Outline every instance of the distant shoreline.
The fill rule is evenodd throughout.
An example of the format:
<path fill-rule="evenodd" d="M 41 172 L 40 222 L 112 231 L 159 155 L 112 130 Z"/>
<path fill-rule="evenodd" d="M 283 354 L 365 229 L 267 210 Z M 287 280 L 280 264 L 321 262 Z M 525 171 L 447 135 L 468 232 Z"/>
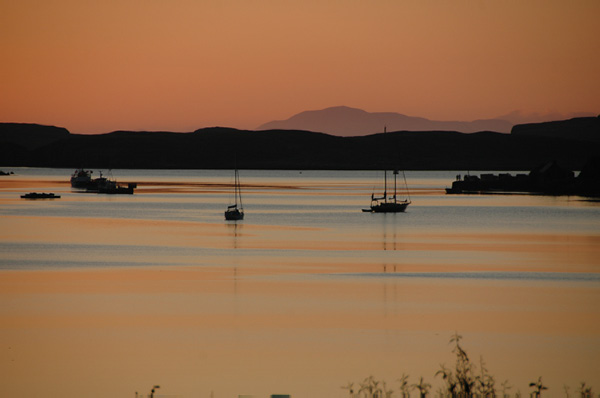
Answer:
<path fill-rule="evenodd" d="M 372 170 L 385 169 L 422 170 L 529 170 L 554 160 L 562 167 L 572 170 L 581 170 L 587 161 L 600 154 L 600 118 L 592 117 L 529 125 L 515 126 L 511 134 L 491 132 L 465 133 L 450 131 L 400 131 L 352 137 L 342 137 L 306 131 L 288 130 L 251 131 L 220 127 L 207 128 L 188 133 L 119 131 L 98 135 L 75 135 L 62 128 L 29 124 L 0 123 L 0 163 L 5 167 L 33 167 L 139 169 L 233 169 L 235 163 L 239 169 L 294 170 Z"/>

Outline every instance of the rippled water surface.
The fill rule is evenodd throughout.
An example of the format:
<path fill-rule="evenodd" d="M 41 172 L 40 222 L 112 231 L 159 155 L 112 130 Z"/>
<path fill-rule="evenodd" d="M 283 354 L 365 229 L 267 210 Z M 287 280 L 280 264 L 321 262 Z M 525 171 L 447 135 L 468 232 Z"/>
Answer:
<path fill-rule="evenodd" d="M 582 381 L 600 388 L 600 204 L 583 198 L 512 195 L 444 195 L 444 190 L 460 172 L 406 172 L 412 203 L 405 214 L 363 214 L 373 191 L 379 192 L 383 173 L 370 171 L 240 171 L 245 221 L 225 222 L 223 212 L 232 199 L 232 170 L 112 170 L 109 175 L 121 182 L 138 182 L 135 195 L 106 195 L 76 191 L 67 183 L 72 169 L 22 169 L 0 179 L 0 370 L 8 382 L 1 385 L 6 396 L 125 397 L 148 393 L 158 383 L 163 396 L 206 397 L 268 396 L 279 393 L 300 397 L 347 397 L 349 392 L 339 387 L 372 375 L 397 391 L 401 374 L 409 374 L 415 384 L 421 375 L 437 390 L 443 381 L 435 375 L 441 364 L 454 365 L 449 338 L 456 331 L 463 336 L 463 345 L 479 369 L 480 355 L 499 384 L 506 379 L 523 396 L 531 391 L 528 384 L 542 375 L 550 397 L 564 397 L 564 384 L 575 391 Z M 62 197 L 55 200 L 25 200 L 19 195 L 32 192 L 54 192 Z"/>

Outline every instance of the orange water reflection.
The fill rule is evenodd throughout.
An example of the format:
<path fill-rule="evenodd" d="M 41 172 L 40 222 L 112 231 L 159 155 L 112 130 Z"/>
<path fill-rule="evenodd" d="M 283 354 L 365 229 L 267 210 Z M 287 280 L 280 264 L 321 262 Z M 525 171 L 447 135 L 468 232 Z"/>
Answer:
<path fill-rule="evenodd" d="M 337 395 L 335 381 L 362 378 L 368 372 L 390 380 L 404 372 L 432 376 L 441 360 L 451 364 L 447 342 L 450 332 L 459 328 L 472 355 L 483 355 L 494 374 L 524 387 L 534 374 L 574 385 L 582 378 L 594 381 L 600 326 L 598 315 L 599 288 L 583 286 L 545 286 L 530 282 L 508 288 L 496 283 L 473 283 L 418 280 L 322 281 L 257 279 L 257 273 L 230 269 L 185 268 L 132 270 L 3 272 L 0 289 L 3 350 L 2 372 L 10 383 L 5 386 L 8 395 L 41 395 L 51 390 L 63 396 L 75 396 L 80 388 L 87 389 L 99 382 L 99 395 L 124 396 L 153 380 L 170 388 L 163 390 L 186 396 L 206 395 L 211 389 L 232 397 L 243 390 L 265 395 L 274 391 L 293 391 L 297 397 Z M 516 360 L 527 372 L 514 371 Z M 552 342 L 553 348 L 540 344 L 539 340 Z"/>
<path fill-rule="evenodd" d="M 210 192 L 207 186 L 156 184 L 131 199 L 67 194 L 64 202 L 22 202 L 16 195 L 20 189 L 34 190 L 48 186 L 48 181 L 1 184 L 0 207 L 40 212 L 44 215 L 4 211 L 1 221 L 0 241 L 7 242 L 1 260 L 8 268 L 0 272 L 0 366 L 3 377 L 2 396 L 130 397 L 160 383 L 162 395 L 190 397 L 237 397 L 239 393 L 265 397 L 275 393 L 290 393 L 295 398 L 348 396 L 339 386 L 372 374 L 397 390 L 396 378 L 407 372 L 415 383 L 420 375 L 436 387 L 442 384 L 434 375 L 441 363 L 454 363 L 448 340 L 456 330 L 463 335 L 465 347 L 475 362 L 481 354 L 498 383 L 507 378 L 522 395 L 529 392 L 528 383 L 542 376 L 550 388 L 544 396 L 563 397 L 562 385 L 570 385 L 573 392 L 582 380 L 595 387 L 600 384 L 597 360 L 600 354 L 600 288 L 596 282 L 526 279 L 511 280 L 444 278 L 442 274 L 494 272 L 600 274 L 600 233 L 534 232 L 499 229 L 491 231 L 417 229 L 411 231 L 366 215 L 362 230 L 329 226 L 253 224 L 251 217 L 243 223 L 208 222 L 191 217 L 182 219 L 137 218 L 51 213 L 58 207 L 86 202 L 127 204 L 142 202 L 160 203 L 164 198 L 151 193 Z M 308 185 L 290 191 L 283 183 L 276 186 L 286 196 L 309 196 L 320 204 L 337 194 L 336 187 Z M 502 202 L 502 198 L 467 198 L 469 205 L 482 206 Z M 257 184 L 247 192 L 249 200 L 272 189 Z M 429 194 L 431 206 L 443 206 L 447 197 Z M 24 260 L 38 267 L 9 267 Z M 452 203 L 460 206 L 461 198 L 449 198 Z M 71 192 L 64 183 L 55 187 Z M 358 195 L 351 190 L 341 196 Z M 189 202 L 185 196 L 176 205 Z"/>

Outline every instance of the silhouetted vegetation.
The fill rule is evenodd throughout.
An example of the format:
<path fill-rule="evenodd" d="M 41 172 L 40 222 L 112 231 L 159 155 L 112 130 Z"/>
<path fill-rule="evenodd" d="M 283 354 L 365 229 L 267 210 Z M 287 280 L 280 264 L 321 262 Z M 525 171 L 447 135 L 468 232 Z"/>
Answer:
<path fill-rule="evenodd" d="M 435 373 L 434 377 L 441 377 L 445 384 L 436 392 L 433 398 L 498 398 L 498 393 L 494 376 L 489 372 L 482 358 L 479 362 L 479 366 L 474 365 L 461 344 L 462 337 L 456 333 L 450 339 L 456 359 L 453 367 L 448 367 L 444 364 L 440 365 L 440 369 Z M 373 376 L 366 377 L 360 384 L 358 389 L 354 388 L 355 383 L 351 382 L 341 388 L 348 390 L 349 398 L 411 398 L 411 391 L 417 392 L 420 398 L 429 398 L 432 386 L 420 375 L 418 383 L 410 384 L 408 375 L 404 374 L 398 379 L 399 385 L 397 392 L 387 388 L 385 380 L 378 380 Z M 530 383 L 530 398 L 542 398 L 542 393 L 549 388 L 543 384 L 541 375 L 537 380 Z M 509 392 L 512 388 L 507 379 L 500 384 L 501 398 L 522 398 L 519 390 L 512 397 Z M 578 390 L 578 398 L 594 398 L 591 387 L 582 382 Z M 569 386 L 563 386 L 567 398 L 571 398 Z"/>

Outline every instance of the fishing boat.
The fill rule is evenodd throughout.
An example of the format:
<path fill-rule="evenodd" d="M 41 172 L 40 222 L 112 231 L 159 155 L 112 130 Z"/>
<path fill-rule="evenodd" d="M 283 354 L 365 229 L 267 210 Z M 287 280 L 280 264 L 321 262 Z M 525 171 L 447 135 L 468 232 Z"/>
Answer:
<path fill-rule="evenodd" d="M 87 192 L 101 193 L 106 194 L 133 194 L 136 187 L 137 189 L 137 183 L 130 183 L 126 186 L 118 183 L 115 180 L 104 177 L 102 171 L 99 171 L 100 177 L 91 180 L 86 186 Z"/>
<path fill-rule="evenodd" d="M 363 212 L 380 213 L 393 213 L 404 212 L 408 206 L 411 203 L 408 191 L 408 187 L 406 182 L 406 178 L 403 171 L 402 172 L 407 195 L 405 200 L 398 199 L 397 188 L 397 178 L 399 174 L 398 170 L 393 170 L 394 180 L 393 195 L 389 197 L 387 192 L 388 186 L 388 175 L 387 177 L 388 170 L 384 169 L 384 188 L 382 196 L 376 197 L 373 192 L 371 196 L 371 203 L 369 209 L 362 209 Z M 384 127 L 384 133 L 386 133 L 386 129 Z"/>
<path fill-rule="evenodd" d="M 88 188 L 92 182 L 92 176 L 91 178 L 92 171 L 81 168 L 75 170 L 70 179 L 71 185 L 74 188 Z"/>
<path fill-rule="evenodd" d="M 98 193 L 113 194 L 127 194 L 131 195 L 134 193 L 134 189 L 138 186 L 136 183 L 130 183 L 125 186 L 117 183 L 116 181 L 107 179 L 103 184 L 98 185 L 97 191 Z"/>
<path fill-rule="evenodd" d="M 228 206 L 224 214 L 226 220 L 243 220 L 244 214 L 241 196 L 241 189 L 238 171 L 236 167 L 234 175 L 234 204 Z"/>

